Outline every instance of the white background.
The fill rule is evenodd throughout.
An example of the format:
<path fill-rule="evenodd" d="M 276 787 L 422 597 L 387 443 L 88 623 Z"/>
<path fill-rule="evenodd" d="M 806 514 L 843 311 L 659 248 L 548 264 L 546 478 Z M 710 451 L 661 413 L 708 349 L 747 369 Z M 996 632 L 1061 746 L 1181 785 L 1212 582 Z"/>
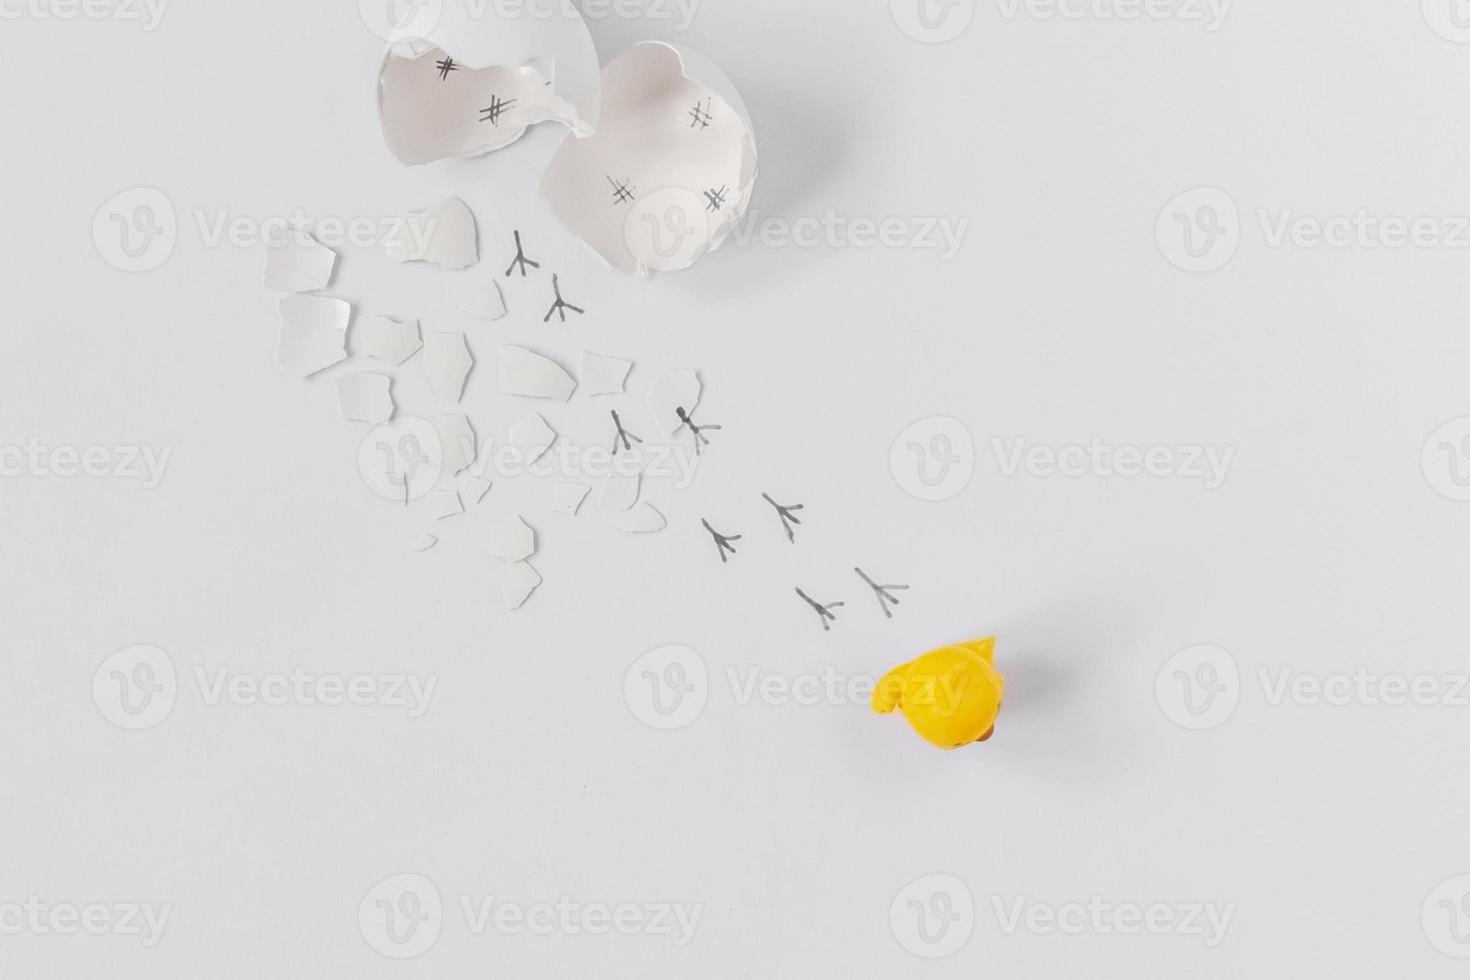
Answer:
<path fill-rule="evenodd" d="M 1239 2 L 1218 31 L 1181 19 L 1046 18 L 983 1 L 962 36 L 938 46 L 909 38 L 879 0 L 705 0 L 687 32 L 656 18 L 590 24 L 604 60 L 642 37 L 684 42 L 721 63 L 745 96 L 761 138 L 755 220 L 837 216 L 969 219 L 962 251 L 948 263 L 928 249 L 730 246 L 686 273 L 643 283 L 609 273 L 559 227 L 532 189 L 560 134 L 543 133 L 491 158 L 404 170 L 382 148 L 373 104 L 380 46 L 349 3 L 175 1 L 153 33 L 125 20 L 47 20 L 14 2 L 1 28 L 0 443 L 172 448 L 163 482 L 28 475 L 0 479 L 0 902 L 172 904 L 172 919 L 156 948 L 127 936 L 0 935 L 5 977 L 976 977 L 1460 976 L 1464 969 L 1427 938 L 1420 909 L 1440 881 L 1470 870 L 1464 754 L 1470 707 L 1269 705 L 1258 673 L 1373 670 L 1438 676 L 1466 671 L 1469 505 L 1446 499 L 1420 465 L 1431 432 L 1470 411 L 1470 249 L 1270 246 L 1257 214 L 1451 216 L 1468 212 L 1470 51 L 1432 31 L 1417 2 Z M 564 436 L 602 443 L 613 404 L 644 425 L 642 391 L 669 366 L 701 370 L 705 420 L 724 424 L 692 489 L 649 488 L 671 527 L 648 539 L 618 535 L 589 504 L 575 521 L 550 515 L 550 480 L 504 480 L 427 555 L 410 552 L 426 518 L 373 497 L 356 470 L 365 426 L 338 420 L 328 376 L 303 385 L 274 364 L 277 323 L 259 249 L 206 245 L 195 216 L 383 215 L 463 197 L 479 218 L 484 276 L 504 270 L 513 228 L 586 316 L 544 326 L 548 277 L 507 282 L 508 319 L 480 326 L 448 313 L 461 278 L 349 248 L 332 291 L 360 307 L 466 331 L 479 362 L 464 403 L 486 436 L 528 410 L 494 391 L 494 344 L 522 342 L 573 366 L 584 348 L 636 360 L 628 399 L 545 409 Z M 993 633 L 1010 689 L 994 740 L 945 754 L 861 705 L 736 704 L 725 669 L 876 675 L 936 645 Z M 667 936 L 471 935 L 458 902 L 496 900 L 703 905 L 695 940 L 681 950 Z M 431 708 L 207 705 L 193 676 L 231 671 L 437 676 Z M 1228 936 L 1212 949 L 1198 936 L 1003 933 L 993 903 L 1089 901 L 1235 905 Z M 1111 445 L 1235 447 L 1227 480 L 1002 475 L 992 439 L 1062 448 L 1098 438 Z M 158 270 L 128 275 L 105 263 L 91 237 L 94 214 L 115 193 L 141 185 L 164 191 L 179 213 L 178 247 Z M 379 956 L 358 929 L 358 904 L 376 882 L 403 872 L 431 878 L 447 909 L 437 944 L 408 962 Z M 181 678 L 174 711 L 152 730 L 124 732 L 93 703 L 92 676 L 111 653 L 137 643 L 167 650 Z M 655 732 L 624 701 L 624 676 L 642 653 L 673 642 L 698 650 L 712 677 L 704 715 L 680 731 Z M 1173 654 L 1200 644 L 1221 644 L 1240 666 L 1239 707 L 1224 725 L 1196 733 L 1174 724 L 1155 696 L 1155 677 Z M 913 421 L 958 417 L 975 439 L 975 480 L 944 503 L 915 500 L 890 471 L 890 445 Z M 1155 239 L 1156 219 L 1175 195 L 1203 185 L 1223 188 L 1240 208 L 1238 253 L 1210 274 L 1180 271 Z M 973 894 L 974 934 L 950 959 L 918 960 L 890 926 L 890 906 L 913 879 L 952 874 Z M 539 530 L 541 589 L 519 614 L 505 613 L 487 528 L 517 510 Z M 891 622 L 852 570 L 912 586 Z M 790 546 L 760 492 L 807 507 Z M 829 634 L 792 589 L 845 605 Z M 723 566 L 699 519 L 745 538 Z"/>

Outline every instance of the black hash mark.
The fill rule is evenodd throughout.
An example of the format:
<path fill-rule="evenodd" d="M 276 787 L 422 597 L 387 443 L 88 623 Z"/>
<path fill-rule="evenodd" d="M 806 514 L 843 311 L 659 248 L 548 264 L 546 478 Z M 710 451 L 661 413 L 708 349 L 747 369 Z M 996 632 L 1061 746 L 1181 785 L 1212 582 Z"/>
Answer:
<path fill-rule="evenodd" d="M 492 94 L 492 101 L 490 106 L 481 110 L 480 122 L 488 122 L 497 127 L 503 114 L 518 102 L 518 99 L 503 100 Z"/>
<path fill-rule="evenodd" d="M 615 204 L 619 204 L 632 202 L 635 198 L 636 188 L 633 188 L 629 180 L 625 180 L 621 182 L 615 180 L 609 176 L 607 179 L 612 186 L 614 191 L 614 195 L 613 199 Z"/>

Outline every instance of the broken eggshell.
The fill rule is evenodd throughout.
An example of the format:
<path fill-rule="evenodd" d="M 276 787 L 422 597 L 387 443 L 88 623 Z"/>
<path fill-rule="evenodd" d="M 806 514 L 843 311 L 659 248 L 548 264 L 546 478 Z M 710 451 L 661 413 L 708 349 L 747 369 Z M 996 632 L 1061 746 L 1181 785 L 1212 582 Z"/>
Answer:
<path fill-rule="evenodd" d="M 541 193 L 562 222 L 614 269 L 641 277 L 684 269 L 722 244 L 747 211 L 757 172 L 757 151 L 753 127 L 744 104 L 730 80 L 712 62 L 694 52 L 661 42 L 642 42 L 613 60 L 603 70 L 604 112 L 599 130 L 587 140 L 564 140 L 541 180 Z"/>
<path fill-rule="evenodd" d="M 475 0 L 444 0 L 434 26 L 419 36 L 400 33 L 389 46 L 380 71 L 378 95 L 380 121 L 389 150 L 405 165 L 418 165 L 452 157 L 474 156 L 500 149 L 520 139 L 531 125 L 547 121 L 562 122 L 578 137 L 588 137 L 598 126 L 601 80 L 598 55 L 585 23 L 574 4 L 498 4 Z"/>

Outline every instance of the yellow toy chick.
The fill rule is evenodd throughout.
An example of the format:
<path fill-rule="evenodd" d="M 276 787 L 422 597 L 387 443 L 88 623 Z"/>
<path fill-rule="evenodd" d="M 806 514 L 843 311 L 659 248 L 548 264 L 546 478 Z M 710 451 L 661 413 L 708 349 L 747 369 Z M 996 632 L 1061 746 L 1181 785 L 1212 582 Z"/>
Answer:
<path fill-rule="evenodd" d="M 991 738 L 1004 696 L 1004 678 L 993 667 L 995 639 L 991 638 L 939 648 L 889 672 L 874 690 L 872 704 L 877 713 L 888 714 L 898 707 L 920 736 L 941 749 L 950 750 Z"/>

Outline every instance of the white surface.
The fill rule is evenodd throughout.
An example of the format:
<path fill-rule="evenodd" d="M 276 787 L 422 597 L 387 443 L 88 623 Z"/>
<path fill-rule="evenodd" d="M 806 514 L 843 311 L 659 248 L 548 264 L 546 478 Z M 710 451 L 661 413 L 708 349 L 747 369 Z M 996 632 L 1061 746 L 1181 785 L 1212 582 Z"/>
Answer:
<path fill-rule="evenodd" d="M 0 479 L 2 902 L 173 903 L 158 946 L 127 937 L 0 935 L 0 972 L 9 977 L 213 978 L 820 977 L 1462 976 L 1463 966 L 1435 949 L 1438 885 L 1470 870 L 1463 844 L 1470 709 L 1269 705 L 1257 671 L 1451 673 L 1467 670 L 1470 507 L 1439 494 L 1420 467 L 1429 434 L 1470 412 L 1470 285 L 1464 249 L 1271 248 L 1256 215 L 1465 214 L 1470 51 L 1436 35 L 1415 3 L 1237 4 L 1214 34 L 1197 23 L 1042 19 L 987 4 L 949 45 L 920 45 L 898 29 L 885 2 L 707 0 L 686 33 L 660 21 L 591 23 L 603 57 L 644 36 L 687 42 L 725 67 L 748 103 L 763 149 L 751 220 L 942 215 L 971 222 L 961 251 L 729 245 L 690 271 L 645 283 L 609 273 L 556 225 L 533 189 L 557 134 L 540 132 L 490 158 L 405 170 L 382 147 L 372 94 L 382 47 L 352 3 L 174 4 L 152 34 L 124 21 L 7 20 L 0 69 L 7 145 L 0 194 L 5 329 L 0 334 L 0 442 L 171 450 L 162 478 Z M 504 480 L 427 555 L 406 554 L 425 517 L 368 490 L 356 468 L 362 428 L 336 419 L 329 373 L 302 384 L 275 365 L 276 299 L 261 287 L 261 249 L 206 244 L 194 215 L 388 217 L 453 194 L 475 209 L 485 267 L 503 271 L 518 227 L 541 271 L 504 280 L 510 318 L 476 328 L 444 312 L 442 269 L 394 265 L 380 246 L 344 247 L 333 296 L 575 362 L 582 348 L 617 350 L 639 363 L 623 414 L 633 432 L 654 437 L 640 409 L 647 382 L 671 367 L 698 367 L 707 386 L 698 419 L 723 424 L 691 490 L 651 495 L 672 523 L 662 535 L 624 536 L 601 521 L 546 522 L 553 478 Z M 994 632 L 1009 694 L 994 740 L 948 755 L 864 707 L 738 705 L 725 671 L 880 673 L 934 645 Z M 1084 444 L 1095 435 L 1113 445 L 1236 446 L 1227 480 L 1002 477 L 989 443 Z M 1215 949 L 1192 937 L 1002 934 L 992 902 L 1236 903 L 1228 938 Z M 695 940 L 681 950 L 667 937 L 471 933 L 459 902 L 702 903 Z M 208 704 L 195 671 L 264 674 L 435 676 L 429 709 Z M 1155 677 L 1175 653 L 1206 643 L 1231 651 L 1245 684 L 1235 716 L 1210 731 L 1186 732 L 1155 701 Z M 895 482 L 889 450 L 905 427 L 934 415 L 960 419 L 979 447 L 973 482 L 949 501 L 923 503 Z M 1191 275 L 1167 262 L 1154 237 L 1165 203 L 1198 186 L 1228 190 L 1245 231 L 1225 268 Z M 105 262 L 90 238 L 99 206 L 137 186 L 161 189 L 178 219 L 174 254 L 151 272 L 124 273 Z M 180 690 L 171 713 L 142 732 L 112 724 L 94 702 L 92 679 L 109 656 L 141 643 L 168 651 Z M 381 881 L 405 873 L 433 881 L 443 917 L 417 960 L 382 957 L 359 930 L 359 907 Z M 901 945 L 909 882 L 936 873 L 965 884 L 978 921 L 951 958 L 923 963 Z M 627 674 L 681 662 L 697 650 L 711 681 L 687 727 L 658 731 L 629 710 Z M 516 510 L 545 526 L 538 595 L 510 616 L 483 531 Z M 465 407 L 498 434 L 528 408 L 496 393 L 493 370 L 471 377 Z M 565 440 L 607 446 L 611 422 L 578 400 L 545 413 Z M 888 621 L 852 568 L 912 588 Z M 553 271 L 587 316 L 543 326 Z M 793 546 L 759 493 L 807 506 Z M 746 538 L 728 566 L 718 562 L 700 518 Z M 795 586 L 822 602 L 847 601 L 827 634 Z"/>

